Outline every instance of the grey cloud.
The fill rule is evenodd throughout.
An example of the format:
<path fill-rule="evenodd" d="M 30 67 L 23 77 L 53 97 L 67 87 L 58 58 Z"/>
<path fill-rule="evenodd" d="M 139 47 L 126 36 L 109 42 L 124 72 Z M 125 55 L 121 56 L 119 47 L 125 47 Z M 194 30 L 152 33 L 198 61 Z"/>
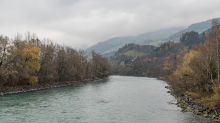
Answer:
<path fill-rule="evenodd" d="M 103 0 L 40 0 L 36 1 L 32 0 L 12 0 L 8 1 L 4 0 L 0 0 L 0 28 L 1 26 L 0 34 L 7 35 L 11 37 L 18 32 L 25 33 L 23 32 L 30 31 L 36 33 L 41 38 L 49 38 L 61 44 L 71 45 L 72 47 L 83 48 L 93 45 L 100 41 L 103 41 L 116 36 L 138 35 L 138 34 L 165 28 L 184 26 L 188 26 L 193 23 L 203 21 L 217 17 L 220 17 L 220 1 L 216 0 L 203 1 L 199 0 L 186 0 L 182 1 L 176 0 L 113 0 L 109 1 Z"/>

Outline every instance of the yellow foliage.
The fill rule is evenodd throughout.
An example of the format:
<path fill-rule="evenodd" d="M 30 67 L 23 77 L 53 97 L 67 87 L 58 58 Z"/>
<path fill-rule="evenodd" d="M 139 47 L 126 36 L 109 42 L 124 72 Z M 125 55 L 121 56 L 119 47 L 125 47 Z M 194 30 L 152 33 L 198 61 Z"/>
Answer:
<path fill-rule="evenodd" d="M 21 42 L 16 48 L 14 53 L 18 55 L 17 56 L 20 56 L 20 61 L 19 59 L 18 65 L 20 68 L 20 72 L 19 72 L 21 76 L 29 80 L 30 83 L 35 84 L 38 82 L 38 78 L 34 77 L 39 70 L 40 69 L 39 58 L 40 49 L 31 42 Z M 16 55 L 14 56 L 16 57 Z"/>
<path fill-rule="evenodd" d="M 29 79 L 29 81 L 32 85 L 36 85 L 38 81 L 38 77 L 36 76 L 30 76 Z"/>
<path fill-rule="evenodd" d="M 24 49 L 23 54 L 22 54 L 25 59 L 24 60 L 29 67 L 30 68 L 30 72 L 33 74 L 40 69 L 39 58 L 40 49 L 33 44 L 33 43 L 30 42 L 26 44 L 26 48 Z M 26 60 L 27 59 L 29 60 Z"/>
<path fill-rule="evenodd" d="M 190 66 L 191 61 L 195 58 L 201 54 L 201 52 L 199 51 L 192 50 L 184 56 L 183 63 L 179 65 L 177 70 L 174 72 L 174 76 L 176 76 L 182 79 L 183 77 L 184 76 L 193 75 L 194 72 Z"/>

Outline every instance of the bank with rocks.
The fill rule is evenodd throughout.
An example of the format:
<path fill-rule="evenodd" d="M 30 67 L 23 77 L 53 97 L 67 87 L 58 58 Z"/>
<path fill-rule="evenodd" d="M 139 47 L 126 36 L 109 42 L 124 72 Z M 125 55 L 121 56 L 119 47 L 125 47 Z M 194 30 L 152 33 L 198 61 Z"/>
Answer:
<path fill-rule="evenodd" d="M 200 115 L 207 118 L 210 118 L 214 121 L 212 122 L 220 123 L 220 112 L 218 112 L 213 108 L 215 107 L 211 108 L 206 105 L 207 104 L 201 103 L 200 103 L 196 101 L 192 98 L 191 97 L 190 95 L 184 94 L 179 91 L 178 90 L 173 88 L 173 86 L 169 83 L 168 82 L 169 86 L 164 87 L 170 90 L 166 92 L 169 93 L 173 96 L 174 96 L 177 101 L 176 105 L 179 107 L 181 107 L 183 112 L 192 112 L 197 115 Z"/>
<path fill-rule="evenodd" d="M 43 90 L 53 88 L 63 87 L 67 86 L 83 84 L 88 83 L 95 82 L 99 82 L 105 80 L 109 79 L 107 78 L 109 77 L 106 77 L 102 78 L 89 79 L 78 81 L 73 81 L 59 82 L 43 84 L 33 85 L 18 86 L 12 87 L 1 87 L 0 90 L 0 96 L 12 94 L 22 93 L 34 91 Z"/>

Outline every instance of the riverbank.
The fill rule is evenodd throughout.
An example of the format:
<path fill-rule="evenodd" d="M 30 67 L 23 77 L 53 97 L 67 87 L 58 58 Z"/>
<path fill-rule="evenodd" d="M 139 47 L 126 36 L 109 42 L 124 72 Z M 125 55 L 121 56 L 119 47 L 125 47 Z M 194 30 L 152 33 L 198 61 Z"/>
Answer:
<path fill-rule="evenodd" d="M 179 107 L 181 107 L 183 112 L 192 112 L 197 115 L 200 115 L 207 118 L 210 118 L 214 121 L 212 122 L 220 123 L 220 112 L 218 112 L 213 108 L 215 107 L 211 108 L 206 105 L 207 104 L 201 103 L 200 103 L 196 101 L 192 98 L 191 97 L 190 95 L 180 93 L 179 91 L 174 89 L 170 83 L 169 84 L 168 82 L 169 86 L 164 87 L 168 89 L 171 90 L 166 93 L 170 93 L 173 97 L 174 96 L 177 101 L 176 105 Z"/>
<path fill-rule="evenodd" d="M 88 83 L 93 82 L 97 82 L 102 81 L 107 79 L 109 77 L 105 77 L 103 78 L 87 79 L 86 80 L 76 81 L 60 82 L 55 83 L 39 84 L 34 86 L 30 85 L 23 86 L 9 87 L 1 87 L 0 90 L 0 96 L 8 95 L 13 94 L 22 93 L 34 91 L 43 90 L 53 88 L 63 87 L 67 86 L 76 85 Z"/>

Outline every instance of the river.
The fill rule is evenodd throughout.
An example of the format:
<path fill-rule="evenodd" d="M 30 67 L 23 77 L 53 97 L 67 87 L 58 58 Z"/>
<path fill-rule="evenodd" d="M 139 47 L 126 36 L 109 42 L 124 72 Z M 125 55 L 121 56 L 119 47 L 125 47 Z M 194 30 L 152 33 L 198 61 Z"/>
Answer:
<path fill-rule="evenodd" d="M 0 123 L 12 123 L 16 122 L 27 123 L 94 123 L 208 123 L 212 121 L 189 112 L 181 112 L 181 109 L 174 104 L 170 104 L 167 102 L 175 102 L 175 98 L 166 92 L 169 91 L 163 87 L 167 86 L 166 82 L 154 78 L 138 77 L 115 76 L 111 76 L 108 80 L 104 81 L 71 86 L 38 91 L 9 95 L 0 97 Z"/>

